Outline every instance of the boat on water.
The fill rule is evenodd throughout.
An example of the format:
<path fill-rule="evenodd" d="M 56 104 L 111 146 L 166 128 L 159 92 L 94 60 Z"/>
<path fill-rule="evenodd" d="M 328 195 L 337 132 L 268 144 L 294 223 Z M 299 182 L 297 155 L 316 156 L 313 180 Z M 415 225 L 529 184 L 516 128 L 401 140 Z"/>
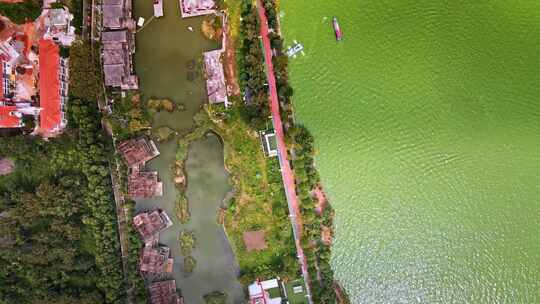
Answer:
<path fill-rule="evenodd" d="M 342 39 L 342 33 L 338 22 L 337 17 L 333 17 L 333 26 L 335 33 L 336 39 L 337 41 L 341 41 Z"/>

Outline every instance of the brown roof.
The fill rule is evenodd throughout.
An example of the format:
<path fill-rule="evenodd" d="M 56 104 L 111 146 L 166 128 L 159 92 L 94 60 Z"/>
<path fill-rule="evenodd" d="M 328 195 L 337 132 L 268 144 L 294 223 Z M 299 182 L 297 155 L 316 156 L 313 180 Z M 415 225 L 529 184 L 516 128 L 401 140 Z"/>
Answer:
<path fill-rule="evenodd" d="M 143 137 L 140 138 L 127 140 L 122 142 L 118 144 L 118 149 L 120 153 L 126 162 L 129 167 L 132 167 L 144 164 L 146 162 L 160 154 L 153 142 L 147 140 Z"/>
<path fill-rule="evenodd" d="M 163 210 L 157 209 L 152 211 L 141 213 L 137 215 L 133 218 L 133 223 L 136 229 L 143 238 L 143 239 L 147 239 L 151 238 L 155 235 L 161 230 L 166 228 L 172 225 L 171 221 L 167 214 Z"/>
<path fill-rule="evenodd" d="M 111 5 L 123 5 L 123 1 L 121 0 L 103 0 L 102 5 L 106 5 L 104 6 Z"/>
<path fill-rule="evenodd" d="M 141 272 L 161 273 L 168 272 L 172 271 L 172 259 L 169 258 L 170 250 L 168 247 L 155 247 L 145 246 L 141 255 L 139 264 Z"/>
<path fill-rule="evenodd" d="M 140 198 L 150 198 L 156 196 L 163 196 L 163 189 L 162 182 L 158 182 L 158 176 L 157 172 L 145 172 L 135 171 L 128 176 L 128 194 L 131 198 L 135 199 Z"/>
<path fill-rule="evenodd" d="M 104 65 L 104 69 L 105 83 L 108 86 L 113 86 L 117 87 L 121 85 L 123 77 L 126 73 L 125 72 L 125 65 L 123 64 L 115 64 L 113 65 Z"/>
<path fill-rule="evenodd" d="M 106 65 L 122 64 L 123 66 L 126 62 L 125 57 L 125 52 L 121 49 L 104 49 L 103 54 L 103 63 Z"/>
<path fill-rule="evenodd" d="M 102 6 L 103 16 L 103 26 L 107 28 L 119 28 L 123 25 L 121 20 L 124 16 L 124 11 L 122 6 L 120 5 L 104 5 Z"/>
<path fill-rule="evenodd" d="M 178 295 L 176 291 L 176 285 L 175 280 L 165 281 L 157 282 L 150 284 L 149 288 L 150 294 L 150 300 L 151 304 L 177 304 L 181 303 Z"/>
<path fill-rule="evenodd" d="M 265 232 L 261 230 L 257 231 L 248 231 L 243 234 L 243 237 L 244 243 L 247 249 L 247 251 L 257 251 L 262 250 L 267 248 L 267 245 L 265 239 Z"/>
<path fill-rule="evenodd" d="M 120 31 L 108 31 L 102 32 L 102 41 L 104 44 L 108 42 L 117 42 L 126 43 L 128 40 L 128 34 L 126 30 L 122 30 Z"/>

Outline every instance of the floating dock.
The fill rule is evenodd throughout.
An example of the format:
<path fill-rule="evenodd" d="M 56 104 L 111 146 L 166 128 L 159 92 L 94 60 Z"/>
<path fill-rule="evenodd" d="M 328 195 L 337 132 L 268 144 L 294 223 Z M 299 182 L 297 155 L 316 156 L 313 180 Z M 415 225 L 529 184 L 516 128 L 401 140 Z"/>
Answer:
<path fill-rule="evenodd" d="M 298 53 L 302 53 L 303 55 L 304 46 L 296 41 L 294 41 L 294 45 L 288 48 L 286 52 L 287 56 L 290 57 L 295 57 Z"/>
<path fill-rule="evenodd" d="M 158 17 L 162 17 L 164 15 L 163 12 L 163 0 L 153 0 L 154 16 L 158 18 Z"/>

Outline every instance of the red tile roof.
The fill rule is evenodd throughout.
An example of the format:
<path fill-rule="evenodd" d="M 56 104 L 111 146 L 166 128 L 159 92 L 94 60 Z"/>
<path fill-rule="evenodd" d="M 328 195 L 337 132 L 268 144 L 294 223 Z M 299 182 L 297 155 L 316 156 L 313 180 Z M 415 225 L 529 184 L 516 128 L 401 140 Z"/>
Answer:
<path fill-rule="evenodd" d="M 60 125 L 62 120 L 60 94 L 59 65 L 59 47 L 52 41 L 43 39 L 39 41 L 39 71 L 40 77 L 39 81 L 40 101 L 40 106 L 42 109 L 40 115 L 40 132 L 44 134 L 45 136 L 52 135 Z"/>
<path fill-rule="evenodd" d="M 0 106 L 0 128 L 13 128 L 20 127 L 21 119 L 18 117 L 12 114 L 12 111 L 16 111 L 17 108 L 14 106 Z"/>
<path fill-rule="evenodd" d="M 3 77 L 4 71 L 3 69 L 4 65 L 4 56 L 2 53 L 0 56 L 0 100 L 3 100 L 4 98 L 4 87 L 3 89 L 4 81 Z"/>

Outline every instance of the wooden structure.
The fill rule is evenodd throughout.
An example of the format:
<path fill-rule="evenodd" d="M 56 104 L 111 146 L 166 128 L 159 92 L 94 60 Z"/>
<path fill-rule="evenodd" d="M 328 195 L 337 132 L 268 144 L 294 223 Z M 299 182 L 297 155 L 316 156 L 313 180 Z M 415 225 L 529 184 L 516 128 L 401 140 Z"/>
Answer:
<path fill-rule="evenodd" d="M 177 294 L 176 289 L 176 285 L 175 280 L 170 280 L 166 281 L 155 282 L 149 285 L 150 301 L 151 304 L 179 304 L 183 303 L 182 298 Z"/>
<path fill-rule="evenodd" d="M 165 212 L 160 209 L 156 209 L 151 211 L 141 213 L 137 215 L 133 218 L 133 224 L 135 228 L 139 233 L 145 242 L 152 241 L 154 237 L 158 235 L 160 231 L 169 227 L 172 226 L 172 222 L 169 217 Z"/>
<path fill-rule="evenodd" d="M 144 273 L 152 273 L 156 274 L 163 273 L 168 273 L 172 272 L 173 266 L 173 260 L 170 256 L 170 248 L 163 246 L 153 247 L 149 246 L 145 246 L 142 252 L 139 263 L 140 271 Z"/>
<path fill-rule="evenodd" d="M 154 142 L 143 137 L 139 137 L 141 138 L 131 139 L 121 142 L 117 146 L 118 150 L 124 159 L 126 163 L 130 168 L 142 166 L 148 161 L 159 155 L 159 152 Z"/>

